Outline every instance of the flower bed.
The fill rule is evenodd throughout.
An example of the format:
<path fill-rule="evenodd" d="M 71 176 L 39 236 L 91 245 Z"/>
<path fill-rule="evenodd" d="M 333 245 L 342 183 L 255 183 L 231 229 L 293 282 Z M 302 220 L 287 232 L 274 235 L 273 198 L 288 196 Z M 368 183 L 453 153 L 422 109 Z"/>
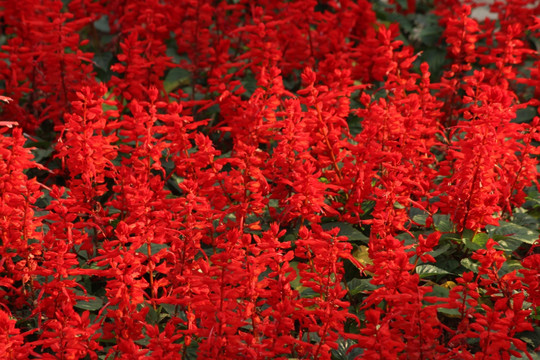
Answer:
<path fill-rule="evenodd" d="M 456 0 L 336 1 L 158 0 L 106 1 L 78 0 L 4 1 L 0 1 L 0 358 L 5 359 L 506 359 L 532 357 L 540 345 L 540 281 L 538 165 L 540 126 L 538 112 L 540 89 L 540 3 L 520 0 L 493 1 L 486 19 L 470 14 L 483 4 Z"/>

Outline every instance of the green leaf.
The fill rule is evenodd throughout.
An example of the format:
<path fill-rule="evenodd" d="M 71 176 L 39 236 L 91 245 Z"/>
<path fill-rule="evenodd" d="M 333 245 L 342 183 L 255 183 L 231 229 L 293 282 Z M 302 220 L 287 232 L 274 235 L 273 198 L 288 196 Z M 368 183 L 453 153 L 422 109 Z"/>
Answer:
<path fill-rule="evenodd" d="M 255 77 L 252 73 L 248 71 L 245 75 L 240 81 L 241 81 L 242 85 L 246 91 L 245 96 L 250 96 L 254 93 L 257 88 L 257 81 Z"/>
<path fill-rule="evenodd" d="M 465 267 L 466 269 L 475 273 L 479 273 L 478 272 L 479 265 L 475 262 L 468 258 L 466 258 L 461 260 L 461 265 Z"/>
<path fill-rule="evenodd" d="M 516 112 L 516 118 L 511 122 L 518 123 L 527 123 L 529 122 L 536 116 L 537 112 L 536 108 L 530 106 L 525 108 L 519 109 Z"/>
<path fill-rule="evenodd" d="M 146 316 L 146 322 L 149 324 L 156 324 L 158 323 L 160 319 L 160 315 L 159 311 L 161 310 L 161 307 L 157 309 L 157 311 L 151 306 L 147 306 L 149 310 Z"/>
<path fill-rule="evenodd" d="M 522 242 L 514 239 L 499 235 L 496 235 L 492 238 L 500 245 L 495 247 L 508 253 L 511 253 L 518 249 L 522 244 Z"/>
<path fill-rule="evenodd" d="M 513 271 L 517 271 L 524 268 L 519 260 L 513 260 L 509 259 L 503 263 L 502 267 L 500 271 L 499 275 L 502 276 L 509 273 Z"/>
<path fill-rule="evenodd" d="M 387 13 L 386 16 L 390 23 L 399 23 L 400 28 L 402 31 L 399 35 L 408 34 L 412 31 L 414 27 L 413 23 L 409 17 L 405 15 L 395 12 L 391 13 Z M 400 1 L 404 1 L 402 0 L 397 0 Z"/>
<path fill-rule="evenodd" d="M 415 19 L 415 23 L 417 26 L 413 32 L 415 37 L 421 42 L 425 45 L 431 47 L 435 46 L 441 37 L 443 30 L 439 25 L 438 21 L 438 17 L 433 14 L 429 14 L 427 15 L 417 15 Z"/>
<path fill-rule="evenodd" d="M 464 238 L 462 241 L 466 248 L 472 251 L 476 251 L 481 249 L 482 247 L 472 242 L 471 240 Z"/>
<path fill-rule="evenodd" d="M 538 229 L 540 225 L 540 220 L 526 212 L 526 210 L 522 209 L 517 209 L 514 211 L 513 218 L 513 223 L 531 229 Z"/>
<path fill-rule="evenodd" d="M 161 250 L 168 247 L 168 245 L 166 244 L 156 244 L 152 243 L 151 246 L 151 252 L 153 256 Z M 141 253 L 148 256 L 148 249 L 146 244 L 145 244 L 140 247 L 140 248 L 136 250 L 136 252 Z"/>
<path fill-rule="evenodd" d="M 403 9 L 408 9 L 408 4 L 407 0 L 396 0 L 396 3 Z"/>
<path fill-rule="evenodd" d="M 370 279 L 361 279 L 355 278 L 350 281 L 347 284 L 348 290 L 349 288 L 349 293 L 353 296 L 363 292 L 370 291 L 374 290 L 378 288 L 377 286 L 370 283 Z"/>
<path fill-rule="evenodd" d="M 176 305 L 163 303 L 160 305 L 169 315 L 174 316 L 178 316 L 179 309 Z"/>
<path fill-rule="evenodd" d="M 476 251 L 482 248 L 483 247 L 479 244 L 483 241 L 481 236 L 475 243 L 474 238 L 480 234 L 475 234 L 472 230 L 468 229 L 467 229 L 463 232 L 461 240 L 459 241 L 462 242 L 466 247 L 466 248 L 472 251 Z M 489 238 L 486 233 L 487 238 L 485 239 L 486 243 Z"/>
<path fill-rule="evenodd" d="M 337 349 L 332 350 L 332 360 L 350 360 L 359 358 L 362 353 L 362 349 L 357 348 L 349 350 L 352 346 L 356 344 L 356 342 L 350 339 L 345 339 L 340 337 L 337 342 Z"/>
<path fill-rule="evenodd" d="M 446 52 L 444 48 L 436 47 L 432 47 L 434 48 L 429 48 L 423 51 L 420 59 L 428 63 L 430 72 L 433 78 L 437 79 L 441 74 L 445 64 L 446 60 Z"/>
<path fill-rule="evenodd" d="M 439 240 L 439 243 L 446 241 L 448 241 L 452 243 L 452 244 L 461 243 L 462 241 L 460 234 L 454 233 L 446 233 L 442 234 Z"/>
<path fill-rule="evenodd" d="M 425 45 L 432 46 L 439 40 L 441 33 L 441 32 L 440 28 L 431 26 L 430 27 L 426 27 L 421 29 L 419 32 L 418 36 L 421 42 L 425 44 Z"/>
<path fill-rule="evenodd" d="M 428 253 L 429 254 L 435 258 L 436 258 L 441 255 L 447 253 L 451 248 L 449 244 L 444 244 L 444 245 Z"/>
<path fill-rule="evenodd" d="M 413 215 L 411 218 L 412 220 L 413 221 L 418 224 L 424 226 L 426 225 L 426 221 L 429 215 L 427 213 L 423 212 L 422 213 Z"/>
<path fill-rule="evenodd" d="M 538 348 L 539 345 L 540 347 L 540 327 L 536 326 L 534 329 L 534 331 L 530 331 L 519 333 L 516 337 L 526 343 L 532 356 L 534 360 L 540 360 L 540 358 L 539 354 L 535 353 L 534 349 Z"/>
<path fill-rule="evenodd" d="M 416 266 L 416 273 L 422 278 L 431 276 L 436 275 L 444 275 L 451 274 L 451 273 L 434 265 L 428 264 L 421 264 Z"/>
<path fill-rule="evenodd" d="M 302 287 L 300 281 L 300 274 L 298 268 L 298 262 L 296 261 L 292 261 L 290 262 L 289 263 L 290 267 L 292 268 L 296 271 L 297 275 L 295 279 L 290 282 L 290 285 L 292 289 L 300 291 Z"/>
<path fill-rule="evenodd" d="M 370 214 L 373 210 L 375 206 L 375 201 L 365 201 L 361 204 L 361 208 L 364 214 L 365 215 L 366 215 Z"/>
<path fill-rule="evenodd" d="M 412 233 L 412 237 L 409 233 L 404 232 L 399 234 L 395 236 L 395 238 L 401 240 L 405 246 L 414 245 L 418 243 L 417 237 L 418 238 L 420 234 L 424 234 L 424 232 L 416 231 Z"/>
<path fill-rule="evenodd" d="M 448 256 L 449 257 L 441 257 L 437 259 L 437 267 L 438 267 L 447 271 L 451 273 L 460 273 L 462 269 L 460 269 L 462 265 L 461 265 L 459 261 L 452 257 Z"/>
<path fill-rule="evenodd" d="M 487 231 L 490 236 L 495 239 L 494 236 L 501 235 L 509 239 L 512 239 L 524 243 L 532 245 L 538 239 L 539 235 L 538 231 L 533 230 L 517 224 L 511 222 L 507 222 L 497 226 L 499 227 L 490 225 L 486 226 Z"/>
<path fill-rule="evenodd" d="M 189 84 L 191 80 L 191 76 L 190 72 L 185 69 L 179 68 L 172 68 L 167 74 L 164 80 L 164 90 L 168 93 L 174 90 L 179 87 L 185 86 Z"/>
<path fill-rule="evenodd" d="M 193 360 L 197 359 L 198 349 L 199 343 L 196 341 L 192 341 L 190 345 L 187 347 L 187 351 L 185 354 L 185 359 L 188 360 Z"/>
<path fill-rule="evenodd" d="M 489 238 L 489 235 L 485 233 L 478 233 L 473 237 L 472 242 L 475 244 L 481 247 L 481 248 L 485 248 L 485 246 Z"/>
<path fill-rule="evenodd" d="M 111 52 L 102 52 L 104 53 L 95 54 L 93 60 L 96 67 L 104 71 L 109 71 L 110 67 L 112 61 L 114 56 Z"/>
<path fill-rule="evenodd" d="M 454 230 L 454 226 L 451 220 L 449 215 L 444 215 L 436 214 L 434 215 L 433 216 L 433 220 L 435 229 L 441 232 L 453 232 Z"/>
<path fill-rule="evenodd" d="M 540 194 L 536 189 L 532 188 L 533 189 L 529 190 L 527 197 L 527 202 L 523 205 L 526 206 L 532 207 L 536 206 L 540 206 Z"/>
<path fill-rule="evenodd" d="M 426 294 L 426 296 L 437 297 L 444 299 L 447 299 L 449 296 L 449 289 L 443 286 L 438 285 L 434 285 L 432 288 L 432 292 Z M 440 313 L 452 318 L 456 317 L 460 317 L 461 315 L 458 309 L 454 309 L 442 308 L 438 307 L 437 310 Z M 442 301 L 440 301 L 435 304 L 443 304 L 446 302 Z"/>
<path fill-rule="evenodd" d="M 394 206 L 394 208 L 399 209 L 403 209 L 406 207 L 398 202 L 394 202 L 393 206 Z"/>
<path fill-rule="evenodd" d="M 457 318 L 461 317 L 461 314 L 458 309 L 452 308 L 437 308 L 437 311 L 442 314 L 446 315 L 448 317 L 453 318 Z"/>
<path fill-rule="evenodd" d="M 359 246 L 355 246 L 354 245 L 355 249 L 351 255 L 363 265 L 366 266 L 373 264 L 372 260 L 369 256 L 369 249 L 367 246 L 361 245 Z"/>
<path fill-rule="evenodd" d="M 360 231 L 353 227 L 351 224 L 343 222 L 330 222 L 328 223 L 322 224 L 322 228 L 327 231 L 337 227 L 340 229 L 339 236 L 347 236 L 349 241 L 362 241 L 366 242 L 370 239 Z"/>
<path fill-rule="evenodd" d="M 54 152 L 54 148 L 51 147 L 49 148 L 42 149 L 38 148 L 34 149 L 32 152 L 34 155 L 34 159 L 33 161 L 38 163 L 45 159 L 49 158 L 52 153 Z"/>
<path fill-rule="evenodd" d="M 315 298 L 320 296 L 320 294 L 315 291 L 311 288 L 304 288 L 303 290 L 299 291 L 300 293 L 301 298 Z"/>
<path fill-rule="evenodd" d="M 106 33 L 110 33 L 109 20 L 107 15 L 102 15 L 98 20 L 94 21 L 94 25 L 95 29 L 101 32 Z"/>
<path fill-rule="evenodd" d="M 84 310 L 94 311 L 97 310 L 101 309 L 103 305 L 103 301 L 102 300 L 98 298 L 93 298 L 95 299 L 91 299 L 84 301 L 78 301 L 76 305 L 73 306 L 75 307 Z"/>

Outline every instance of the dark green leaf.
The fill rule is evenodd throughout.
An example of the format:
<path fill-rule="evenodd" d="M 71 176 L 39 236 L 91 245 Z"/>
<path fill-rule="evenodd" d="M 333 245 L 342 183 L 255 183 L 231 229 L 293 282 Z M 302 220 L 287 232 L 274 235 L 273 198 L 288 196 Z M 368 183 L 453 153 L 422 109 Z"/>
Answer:
<path fill-rule="evenodd" d="M 192 341 L 190 345 L 187 347 L 187 351 L 185 354 L 185 359 L 188 360 L 193 360 L 197 359 L 198 349 L 199 343 L 195 341 Z"/>
<path fill-rule="evenodd" d="M 537 110 L 534 108 L 529 106 L 525 108 L 519 109 L 516 112 L 516 118 L 511 122 L 520 123 L 527 123 L 531 121 L 537 113 Z"/>
<path fill-rule="evenodd" d="M 370 283 L 370 279 L 361 279 L 355 278 L 347 283 L 347 286 L 349 289 L 350 294 L 353 295 L 353 296 L 366 291 L 371 291 L 377 289 L 377 286 Z"/>
<path fill-rule="evenodd" d="M 434 48 L 429 48 L 423 51 L 420 59 L 423 63 L 425 60 L 429 65 L 429 69 L 432 75 L 432 78 L 438 78 L 442 72 L 446 61 L 446 52 L 444 48 L 436 47 Z"/>
<path fill-rule="evenodd" d="M 513 271 L 517 271 L 524 268 L 519 260 L 513 260 L 509 259 L 503 263 L 502 267 L 500 271 L 500 276 L 504 275 Z"/>
<path fill-rule="evenodd" d="M 441 257 L 437 262 L 437 266 L 442 269 L 446 270 L 451 273 L 456 274 L 461 274 L 463 270 L 463 267 L 460 262 L 453 257 Z"/>
<path fill-rule="evenodd" d="M 353 349 L 349 350 L 352 346 L 356 344 L 353 340 L 340 338 L 337 342 L 338 346 L 336 350 L 332 350 L 332 360 L 350 360 L 357 359 L 362 354 L 362 350 L 358 348 Z"/>
<path fill-rule="evenodd" d="M 461 260 L 461 265 L 465 267 L 466 269 L 475 273 L 479 273 L 478 272 L 479 265 L 475 262 L 468 258 L 466 258 Z"/>
<path fill-rule="evenodd" d="M 303 298 L 315 298 L 320 296 L 320 294 L 315 291 L 311 288 L 302 288 L 304 289 L 300 291 L 300 296 Z"/>
<path fill-rule="evenodd" d="M 103 305 L 103 301 L 102 300 L 98 298 L 93 298 L 95 299 L 91 299 L 84 301 L 78 301 L 76 305 L 74 305 L 75 307 L 80 309 L 85 310 L 93 311 L 101 309 Z"/>
<path fill-rule="evenodd" d="M 109 20 L 107 15 L 102 15 L 98 20 L 94 21 L 94 27 L 99 31 L 105 33 L 110 33 Z"/>
<path fill-rule="evenodd" d="M 148 306 L 149 309 L 147 314 L 146 317 L 146 322 L 149 324 L 156 324 L 158 323 L 160 319 L 160 315 L 159 312 L 160 308 L 156 309 L 159 311 L 153 310 L 155 309 L 151 306 Z"/>
<path fill-rule="evenodd" d="M 540 360 L 540 357 L 538 353 L 535 353 L 534 349 L 538 348 L 540 345 L 540 327 L 536 326 L 533 331 L 529 331 L 520 333 L 516 337 L 526 343 L 532 356 L 534 360 Z"/>
<path fill-rule="evenodd" d="M 528 206 L 532 207 L 536 206 L 540 206 L 540 194 L 536 189 L 532 189 L 528 192 L 527 201 L 524 205 L 524 206 Z"/>
<path fill-rule="evenodd" d="M 364 215 L 369 214 L 373 211 L 375 204 L 375 202 L 373 201 L 366 201 L 361 204 L 361 208 L 364 214 Z"/>
<path fill-rule="evenodd" d="M 457 244 L 462 242 L 462 240 L 460 234 L 454 233 L 446 233 L 442 234 L 439 240 L 439 243 L 445 242 L 449 242 L 453 244 Z"/>
<path fill-rule="evenodd" d="M 254 75 L 250 72 L 246 72 L 246 75 L 241 79 L 242 85 L 246 91 L 246 96 L 250 96 L 254 93 L 257 88 L 257 81 Z"/>
<path fill-rule="evenodd" d="M 485 246 L 489 238 L 489 235 L 485 233 L 478 233 L 473 237 L 472 242 L 477 245 L 481 247 L 481 248 L 485 248 Z"/>
<path fill-rule="evenodd" d="M 105 52 L 103 53 L 95 54 L 93 60 L 96 67 L 104 71 L 108 71 L 110 68 L 111 63 L 113 59 L 113 54 L 110 52 Z"/>
<path fill-rule="evenodd" d="M 178 316 L 179 307 L 175 305 L 162 303 L 160 306 L 170 315 L 175 317 Z"/>
<path fill-rule="evenodd" d="M 168 245 L 166 244 L 156 244 L 152 243 L 151 246 L 151 252 L 153 256 L 161 250 L 168 247 Z M 144 244 L 139 249 L 138 248 L 136 252 L 141 253 L 148 256 L 148 249 L 146 244 Z"/>
<path fill-rule="evenodd" d="M 492 238 L 500 245 L 495 248 L 502 250 L 506 252 L 511 253 L 518 249 L 522 244 L 522 242 L 511 238 L 500 235 L 496 235 Z"/>
<path fill-rule="evenodd" d="M 436 275 L 446 275 L 451 273 L 434 265 L 428 264 L 422 264 L 416 266 L 416 273 L 422 278 L 431 276 Z"/>
<path fill-rule="evenodd" d="M 394 206 L 394 208 L 399 209 L 403 209 L 406 207 L 398 202 L 395 202 L 393 206 Z"/>
<path fill-rule="evenodd" d="M 414 222 L 420 225 L 425 226 L 428 215 L 427 213 L 421 212 L 423 213 L 413 215 L 411 218 Z"/>
<path fill-rule="evenodd" d="M 431 292 L 425 295 L 427 296 L 434 297 L 438 297 L 442 299 L 447 299 L 449 296 L 449 289 L 445 287 L 438 285 L 434 285 L 432 288 L 432 292 Z M 460 310 L 454 309 L 442 308 L 438 307 L 437 310 L 438 312 L 447 316 L 448 317 L 457 317 L 461 315 L 459 311 Z M 444 301 L 440 301 L 435 304 L 444 304 Z"/>
<path fill-rule="evenodd" d="M 458 309 L 452 308 L 437 308 L 437 311 L 447 316 L 452 318 L 461 317 L 461 314 Z"/>
<path fill-rule="evenodd" d="M 190 72 L 184 69 L 180 68 L 172 68 L 167 74 L 164 80 L 164 90 L 168 93 L 174 90 L 179 87 L 185 86 L 189 84 L 191 80 L 191 76 Z"/>
<path fill-rule="evenodd" d="M 518 210 L 517 208 L 513 215 L 513 220 L 512 222 L 517 225 L 523 226 L 530 229 L 537 229 L 539 226 L 540 220 L 535 217 L 525 212 L 518 212 L 519 208 Z"/>
<path fill-rule="evenodd" d="M 430 24 L 430 25 L 421 28 L 417 35 L 420 41 L 424 44 L 428 46 L 433 46 L 437 43 L 440 38 L 442 33 L 442 29 L 438 26 L 434 26 Z"/>
<path fill-rule="evenodd" d="M 451 232 L 454 230 L 454 226 L 450 219 L 450 215 L 444 215 L 437 214 L 433 215 L 433 220 L 436 231 L 437 230 L 441 232 Z"/>
<path fill-rule="evenodd" d="M 451 248 L 449 244 L 444 244 L 444 245 L 428 253 L 429 254 L 435 258 L 439 257 L 438 256 L 449 252 L 450 248 Z"/>
<path fill-rule="evenodd" d="M 496 235 L 502 235 L 508 238 L 532 245 L 538 239 L 539 235 L 538 231 L 533 230 L 517 224 L 510 222 L 502 223 L 498 227 L 496 226 L 489 225 L 486 227 L 488 234 L 492 237 Z"/>
<path fill-rule="evenodd" d="M 295 279 L 290 282 L 291 289 L 298 290 L 301 288 L 300 278 L 300 274 L 298 268 L 298 262 L 296 261 L 291 261 L 289 264 L 291 268 L 292 268 L 296 271 L 297 275 Z"/>

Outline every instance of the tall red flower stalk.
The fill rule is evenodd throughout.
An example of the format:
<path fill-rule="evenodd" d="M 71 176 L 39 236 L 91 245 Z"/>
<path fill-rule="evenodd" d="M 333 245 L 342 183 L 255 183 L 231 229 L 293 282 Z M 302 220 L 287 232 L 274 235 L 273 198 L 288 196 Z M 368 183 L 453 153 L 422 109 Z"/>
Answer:
<path fill-rule="evenodd" d="M 87 75 L 92 74 L 92 54 L 80 49 L 89 41 L 81 39 L 78 31 L 92 21 L 92 17 L 76 18 L 70 13 L 62 11 L 63 1 L 49 0 L 42 2 L 17 2 L 3 1 L 0 5 L 3 10 L 7 34 L 9 38 L 8 43 L 1 48 L 8 53 L 1 53 L 4 60 L 0 62 L 0 71 L 2 79 L 8 84 L 9 94 L 14 100 L 12 104 L 6 108 L 4 114 L 12 120 L 20 123 L 27 131 L 34 132 L 43 121 L 49 120 L 55 124 L 62 123 L 64 111 L 70 109 L 71 103 L 75 98 L 75 88 L 81 85 L 92 84 L 94 80 Z"/>
<path fill-rule="evenodd" d="M 296 242 L 295 254 L 300 258 L 307 259 L 306 263 L 298 264 L 301 285 L 314 292 L 313 296 L 307 296 L 300 299 L 300 304 L 304 310 L 296 315 L 300 325 L 296 350 L 299 356 L 317 359 L 330 359 L 331 349 L 336 349 L 339 336 L 345 337 L 347 336 L 342 329 L 346 320 L 350 317 L 347 310 L 349 303 L 344 300 L 346 289 L 342 287 L 341 283 L 343 271 L 340 259 L 350 251 L 351 245 L 344 241 L 346 237 L 337 237 L 338 230 L 334 229 L 328 232 L 323 231 L 318 225 L 314 225 L 312 232 L 306 226 L 300 227 L 299 238 Z"/>
<path fill-rule="evenodd" d="M 513 93 L 483 83 L 484 73 L 479 71 L 465 80 L 469 86 L 463 102 L 470 107 L 464 111 L 464 118 L 454 130 L 453 136 L 458 138 L 450 145 L 448 157 L 442 165 L 443 173 L 453 168 L 459 168 L 460 172 L 450 173 L 440 186 L 442 194 L 438 205 L 442 212 L 450 214 L 459 231 L 466 229 L 478 231 L 488 224 L 497 225 L 506 200 L 509 196 L 508 192 L 519 191 L 516 187 L 517 183 L 511 173 L 518 171 L 521 176 L 527 177 L 528 170 L 520 171 L 525 164 L 516 154 L 524 147 L 519 141 L 522 137 L 523 126 L 512 122 L 516 110 L 523 106 L 514 103 Z M 524 185 L 535 181 L 534 177 L 522 179 Z"/>
<path fill-rule="evenodd" d="M 29 179 L 23 169 L 42 168 L 37 164 L 33 162 L 30 149 L 22 147 L 26 140 L 20 127 L 12 128 L 0 127 L 0 166 L 1 170 L 0 183 L 0 233 L 1 237 L 0 250 L 1 259 L 0 264 L 1 303 L 4 324 L 3 331 L 9 336 L 14 335 L 13 340 L 8 340 L 7 345 L 14 348 L 4 350 L 12 357 L 18 356 L 13 352 L 18 349 L 27 354 L 36 346 L 30 341 L 23 347 L 24 336 L 30 334 L 26 331 L 15 331 L 9 317 L 14 315 L 18 318 L 22 316 L 28 317 L 30 322 L 35 321 L 26 309 L 32 309 L 37 305 L 39 292 L 34 272 L 40 265 L 42 255 L 43 223 L 36 213 L 38 209 L 36 203 L 42 195 L 42 187 L 35 179 Z"/>

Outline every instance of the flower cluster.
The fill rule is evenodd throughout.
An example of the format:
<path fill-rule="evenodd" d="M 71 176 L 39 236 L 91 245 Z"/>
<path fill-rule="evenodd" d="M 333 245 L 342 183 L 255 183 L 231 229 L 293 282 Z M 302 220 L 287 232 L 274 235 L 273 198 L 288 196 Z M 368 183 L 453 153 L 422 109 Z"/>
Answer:
<path fill-rule="evenodd" d="M 1 359 L 413 359 L 506 359 L 530 356 L 540 345 L 536 328 L 540 320 L 540 204 L 538 196 L 540 57 L 538 53 L 540 3 L 520 0 L 494 1 L 485 20 L 474 14 L 483 4 L 473 1 L 314 1 L 183 0 L 117 1 L 68 0 L 0 1 L 0 329 Z"/>

